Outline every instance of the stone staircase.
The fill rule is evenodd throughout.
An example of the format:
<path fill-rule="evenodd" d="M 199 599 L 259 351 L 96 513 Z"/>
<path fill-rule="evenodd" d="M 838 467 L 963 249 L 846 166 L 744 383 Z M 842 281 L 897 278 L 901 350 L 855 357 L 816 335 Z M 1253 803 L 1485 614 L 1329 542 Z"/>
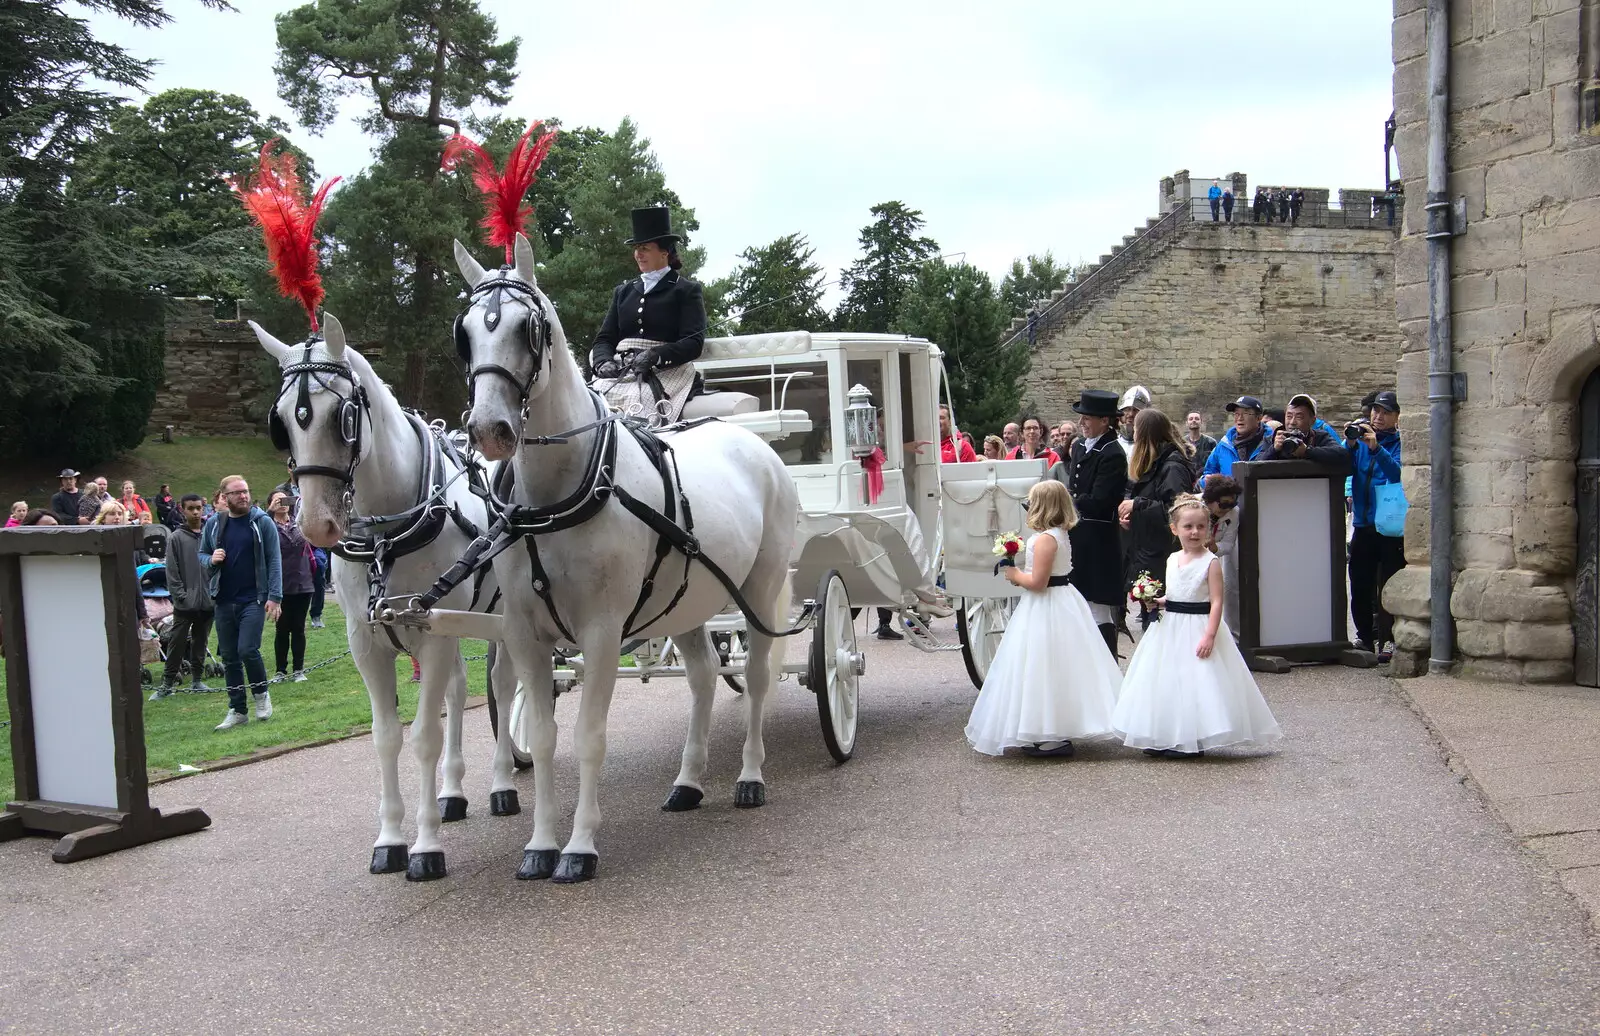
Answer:
<path fill-rule="evenodd" d="M 1143 227 L 1128 235 L 1074 281 L 1062 285 L 1047 299 L 1035 304 L 1037 313 L 1036 340 L 1041 339 L 1049 329 L 1074 321 L 1097 300 L 1111 293 L 1161 255 L 1180 232 L 1184 225 L 1194 218 L 1191 204 L 1181 204 L 1164 215 L 1148 219 Z M 1000 347 L 1004 348 L 1019 340 L 1026 341 L 1028 320 L 1026 314 L 1013 318 Z"/>

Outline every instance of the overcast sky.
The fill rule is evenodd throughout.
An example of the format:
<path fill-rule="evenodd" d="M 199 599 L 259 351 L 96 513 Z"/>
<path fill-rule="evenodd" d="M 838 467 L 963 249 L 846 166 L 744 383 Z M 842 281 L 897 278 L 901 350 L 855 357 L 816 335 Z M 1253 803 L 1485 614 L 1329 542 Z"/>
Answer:
<path fill-rule="evenodd" d="M 799 5 L 731 1 L 663 3 L 480 0 L 505 34 L 521 37 L 520 76 L 509 114 L 608 128 L 630 115 L 653 144 L 670 186 L 698 213 L 709 278 L 730 271 L 740 250 L 795 232 L 806 234 L 832 279 L 853 257 L 870 205 L 895 198 L 924 212 L 929 236 L 999 278 L 1014 257 L 1049 251 L 1064 262 L 1095 259 L 1156 211 L 1158 180 L 1183 167 L 1205 177 L 1240 169 L 1257 182 L 1334 187 L 1382 187 L 1382 124 L 1391 112 L 1390 0 L 1242 0 L 1221 4 L 1159 0 L 954 3 L 943 0 L 817 0 Z M 286 0 L 234 0 L 237 14 L 211 13 L 193 0 L 168 0 L 173 24 L 154 32 L 96 16 L 98 33 L 160 63 L 149 88 L 194 87 L 242 94 L 264 113 L 295 121 L 276 94 L 274 14 L 300 5 Z M 324 176 L 355 173 L 370 161 L 371 143 L 348 120 L 318 137 L 296 134 Z"/>

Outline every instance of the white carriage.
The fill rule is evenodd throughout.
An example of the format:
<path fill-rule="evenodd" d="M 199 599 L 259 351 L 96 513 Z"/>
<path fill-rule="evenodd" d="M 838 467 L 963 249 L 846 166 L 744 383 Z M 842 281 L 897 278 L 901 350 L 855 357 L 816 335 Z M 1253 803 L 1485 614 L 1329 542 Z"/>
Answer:
<path fill-rule="evenodd" d="M 927 651 L 962 650 L 973 683 L 980 686 L 1019 591 L 994 575 L 992 544 L 1000 531 L 1023 530 L 1027 490 L 1044 475 L 1042 460 L 940 464 L 938 407 L 948 395 L 941 350 L 925 339 L 883 334 L 790 332 L 709 339 L 697 364 L 708 391 L 686 407 L 685 420 L 712 416 L 744 426 L 768 441 L 783 460 L 799 492 L 802 513 L 793 553 L 794 621 L 810 625 L 810 643 L 802 659 L 791 646 L 780 679 L 793 675 L 816 696 L 826 748 L 841 763 L 853 754 L 857 730 L 859 681 L 866 667 L 855 618 L 860 609 L 886 607 L 904 618 L 910 644 Z M 720 657 L 720 676 L 740 691 L 745 659 L 744 616 L 732 608 L 708 624 Z M 634 664 L 618 666 L 618 677 L 643 680 L 686 673 L 669 638 L 626 645 Z M 955 607 L 958 643 L 940 643 L 920 614 L 941 589 Z M 557 691 L 582 683 L 585 660 L 578 656 L 558 660 Z M 519 691 L 512 717 L 512 735 L 520 757 L 529 744 L 528 714 Z M 865 463 L 875 447 L 882 448 L 881 489 L 873 498 Z"/>

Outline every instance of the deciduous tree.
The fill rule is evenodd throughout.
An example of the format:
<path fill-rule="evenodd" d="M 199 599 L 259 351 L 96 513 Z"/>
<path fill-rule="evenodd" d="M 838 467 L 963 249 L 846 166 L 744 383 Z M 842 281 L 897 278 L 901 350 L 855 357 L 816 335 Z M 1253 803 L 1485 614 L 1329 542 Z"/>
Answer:
<path fill-rule="evenodd" d="M 1028 371 L 1029 357 L 1026 348 L 997 349 L 997 342 L 1009 318 L 988 275 L 967 264 L 933 260 L 922 265 L 904 298 L 894 329 L 933 341 L 941 346 L 958 424 L 976 436 L 998 429 L 1016 413 L 1022 394 L 1022 380 Z"/>

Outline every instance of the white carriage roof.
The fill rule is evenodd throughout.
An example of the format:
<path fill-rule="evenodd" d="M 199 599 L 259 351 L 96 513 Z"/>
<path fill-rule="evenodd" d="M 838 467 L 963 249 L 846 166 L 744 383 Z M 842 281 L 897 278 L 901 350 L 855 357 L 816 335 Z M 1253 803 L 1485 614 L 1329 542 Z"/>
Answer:
<path fill-rule="evenodd" d="M 818 349 L 840 349 L 855 345 L 908 347 L 917 351 L 925 351 L 933 346 L 925 339 L 894 334 L 874 333 L 793 331 L 763 334 L 706 338 L 701 360 L 737 359 L 767 357 L 806 353 Z"/>

